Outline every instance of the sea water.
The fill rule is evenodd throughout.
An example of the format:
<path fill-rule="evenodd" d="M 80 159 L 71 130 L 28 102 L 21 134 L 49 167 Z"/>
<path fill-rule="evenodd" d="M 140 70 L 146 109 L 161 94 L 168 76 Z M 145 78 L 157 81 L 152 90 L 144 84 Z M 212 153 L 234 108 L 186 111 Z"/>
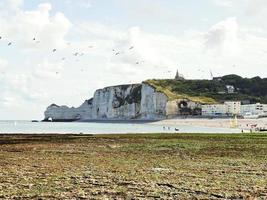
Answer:
<path fill-rule="evenodd" d="M 18 121 L 0 121 L 0 133 L 20 133 L 24 134 L 29 133 L 34 133 L 38 134 L 45 133 L 56 133 L 60 134 L 69 133 L 80 134 L 78 133 L 91 134 L 111 134 L 134 133 L 172 133 L 176 132 L 185 133 L 239 133 L 242 132 L 238 129 L 219 128 L 215 128 L 196 126 L 187 126 L 169 125 L 165 125 L 146 123 L 102 123 L 80 122 L 66 122 L 68 123 L 60 122 L 55 123 L 47 122 L 42 122 Z M 174 130 L 179 128 L 179 131 Z"/>

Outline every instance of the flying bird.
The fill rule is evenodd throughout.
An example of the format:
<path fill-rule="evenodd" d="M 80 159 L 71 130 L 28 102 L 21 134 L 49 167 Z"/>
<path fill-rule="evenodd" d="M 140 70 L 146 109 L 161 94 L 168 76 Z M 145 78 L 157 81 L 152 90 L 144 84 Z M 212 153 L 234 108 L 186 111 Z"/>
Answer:
<path fill-rule="evenodd" d="M 89 48 L 93 48 L 93 46 L 88 46 Z"/>
<path fill-rule="evenodd" d="M 77 56 L 78 56 L 79 53 L 77 52 L 72 55 Z"/>
<path fill-rule="evenodd" d="M 115 54 L 116 56 L 120 54 L 120 52 L 118 52 Z"/>
<path fill-rule="evenodd" d="M 36 39 L 37 38 L 33 38 L 34 42 Z"/>
<path fill-rule="evenodd" d="M 134 49 L 134 46 L 132 46 L 128 49 L 130 50 Z"/>
<path fill-rule="evenodd" d="M 62 60 L 65 60 L 67 58 L 63 57 Z"/>
<path fill-rule="evenodd" d="M 1 39 L 2 39 L 1 35 L 0 38 Z"/>
<path fill-rule="evenodd" d="M 140 62 L 136 62 L 136 65 L 140 64 L 138 63 Z"/>
<path fill-rule="evenodd" d="M 53 49 L 53 52 L 56 52 L 57 50 L 58 49 Z"/>
<path fill-rule="evenodd" d="M 8 45 L 9 46 L 13 43 L 9 42 Z"/>

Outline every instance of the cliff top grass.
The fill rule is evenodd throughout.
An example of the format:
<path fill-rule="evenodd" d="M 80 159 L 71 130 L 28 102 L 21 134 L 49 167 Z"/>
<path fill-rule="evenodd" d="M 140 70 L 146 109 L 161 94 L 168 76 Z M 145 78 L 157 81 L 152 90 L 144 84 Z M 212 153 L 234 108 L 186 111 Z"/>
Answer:
<path fill-rule="evenodd" d="M 266 166 L 267 154 L 267 134 L 184 134 L 179 134 L 97 135 L 0 135 L 0 199 L 127 199 L 240 199 L 267 199 L 267 170 Z"/>
<path fill-rule="evenodd" d="M 178 99 L 187 99 L 192 101 L 197 102 L 204 104 L 213 104 L 218 102 L 214 99 L 209 97 L 201 96 L 191 96 L 183 92 L 174 91 L 171 84 L 166 84 L 165 80 L 161 80 L 151 79 L 153 80 L 148 80 L 144 82 L 150 85 L 155 88 L 157 92 L 161 92 L 165 94 L 168 98 L 170 101 Z"/>

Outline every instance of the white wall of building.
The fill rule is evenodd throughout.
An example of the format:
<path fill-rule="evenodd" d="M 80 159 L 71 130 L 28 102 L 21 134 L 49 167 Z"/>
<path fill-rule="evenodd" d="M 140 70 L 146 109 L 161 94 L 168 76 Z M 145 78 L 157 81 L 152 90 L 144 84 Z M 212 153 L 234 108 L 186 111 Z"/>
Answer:
<path fill-rule="evenodd" d="M 241 115 L 244 116 L 255 115 L 259 116 L 263 115 L 267 115 L 267 104 L 262 104 L 258 103 L 256 104 L 242 105 L 241 108 Z"/>
<path fill-rule="evenodd" d="M 202 105 L 202 115 L 205 116 L 224 116 L 239 115 L 241 111 L 241 102 L 237 101 L 228 101 L 223 104 L 218 104 L 206 105 Z"/>
<path fill-rule="evenodd" d="M 203 105 L 202 108 L 202 115 L 205 116 L 225 116 L 226 114 L 226 106 L 223 104 L 214 104 L 212 105 Z"/>
<path fill-rule="evenodd" d="M 233 114 L 234 115 L 240 115 L 241 111 L 241 102 L 239 101 L 228 101 L 224 103 L 226 105 L 227 113 L 231 115 Z"/>

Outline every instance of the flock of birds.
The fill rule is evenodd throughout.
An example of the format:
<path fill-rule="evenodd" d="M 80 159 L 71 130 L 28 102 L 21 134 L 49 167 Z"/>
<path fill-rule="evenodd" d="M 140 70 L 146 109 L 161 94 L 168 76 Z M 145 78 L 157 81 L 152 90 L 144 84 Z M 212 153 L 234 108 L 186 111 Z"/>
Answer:
<path fill-rule="evenodd" d="M 120 51 L 113 49 L 112 48 L 112 52 L 114 53 L 114 56 L 118 56 L 126 52 L 123 51 Z M 76 52 L 72 54 L 74 55 L 72 56 L 77 57 L 81 57 L 85 55 L 85 53 L 81 52 Z M 36 37 L 33 37 L 32 40 L 34 42 L 37 44 L 38 44 L 42 41 L 36 39 Z M 200 69 L 196 70 L 201 73 L 206 73 L 206 71 L 200 68 Z M 130 51 L 134 49 L 136 47 L 132 46 L 131 46 L 127 49 Z M 55 53 L 59 50 L 55 48 L 53 48 L 52 51 L 52 53 Z M 135 64 L 138 65 L 145 61 L 136 61 Z M 7 43 L 7 46 L 9 46 L 13 45 L 13 41 L 12 43 L 11 41 Z M 68 58 L 66 57 L 62 57 L 61 60 L 64 61 Z M 91 45 L 87 47 L 90 49 L 94 48 L 95 47 Z M 173 72 L 169 70 L 167 71 L 164 72 L 170 74 Z M 234 65 L 232 65 L 232 68 L 236 68 L 237 67 L 234 63 Z M 3 40 L 3 38 L 4 37 L 0 36 L 0 40 Z M 67 45 L 71 45 L 70 41 L 69 43 L 68 41 Z M 80 59 L 76 59 L 77 63 L 79 60 Z M 82 73 L 84 70 L 85 69 L 81 69 Z M 56 74 L 59 74 L 59 72 L 56 72 Z"/>
<path fill-rule="evenodd" d="M 123 51 L 117 51 L 114 49 L 111 50 L 116 53 L 113 55 L 117 56 L 123 53 Z M 85 54 L 81 52 L 82 53 L 76 52 L 72 54 L 77 57 L 78 56 L 84 56 Z M 41 42 L 40 40 L 36 40 L 35 36 L 32 40 L 36 42 L 36 43 L 40 43 Z M 57 52 L 57 49 L 55 48 L 53 49 L 52 50 L 53 53 Z M 10 42 L 7 42 L 9 43 L 6 45 L 10 46 L 14 43 Z M 95 47 L 91 45 L 87 47 L 91 49 Z M 134 46 L 132 46 L 128 49 L 131 50 L 135 49 L 134 48 Z M 66 57 L 63 57 L 62 60 L 66 60 Z M 0 40 L 4 39 L 2 38 L 4 37 L 0 36 Z M 69 42 L 66 44 L 71 45 L 71 43 Z M 139 62 L 136 62 L 136 64 L 139 64 Z"/>
<path fill-rule="evenodd" d="M 113 49 L 112 50 L 113 54 L 114 52 L 114 56 L 118 56 L 124 53 L 124 51 L 120 51 Z M 73 55 L 74 57 L 81 57 L 85 55 L 85 53 L 81 52 L 77 52 L 73 53 Z M 33 37 L 32 40 L 34 42 L 37 44 L 38 44 L 42 41 L 36 39 L 36 37 Z M 53 48 L 51 51 L 52 53 L 56 53 L 58 50 L 57 48 Z M 136 47 L 132 46 L 131 46 L 127 49 L 130 51 L 134 49 Z M 143 61 L 136 61 L 134 64 L 138 65 L 142 63 L 140 62 L 145 62 Z M 9 42 L 8 41 L 7 46 L 9 46 L 13 45 L 13 42 Z M 62 57 L 61 60 L 63 61 L 67 60 L 67 57 Z M 94 48 L 94 46 L 90 45 L 87 47 L 90 49 Z M 4 37 L 0 36 L 0 40 L 3 40 L 3 38 Z M 68 41 L 67 45 L 71 45 L 70 41 L 69 43 Z M 77 58 L 76 61 L 77 62 L 80 60 Z M 56 72 L 56 74 L 59 74 L 59 72 Z M 82 72 L 85 70 L 81 69 Z"/>

